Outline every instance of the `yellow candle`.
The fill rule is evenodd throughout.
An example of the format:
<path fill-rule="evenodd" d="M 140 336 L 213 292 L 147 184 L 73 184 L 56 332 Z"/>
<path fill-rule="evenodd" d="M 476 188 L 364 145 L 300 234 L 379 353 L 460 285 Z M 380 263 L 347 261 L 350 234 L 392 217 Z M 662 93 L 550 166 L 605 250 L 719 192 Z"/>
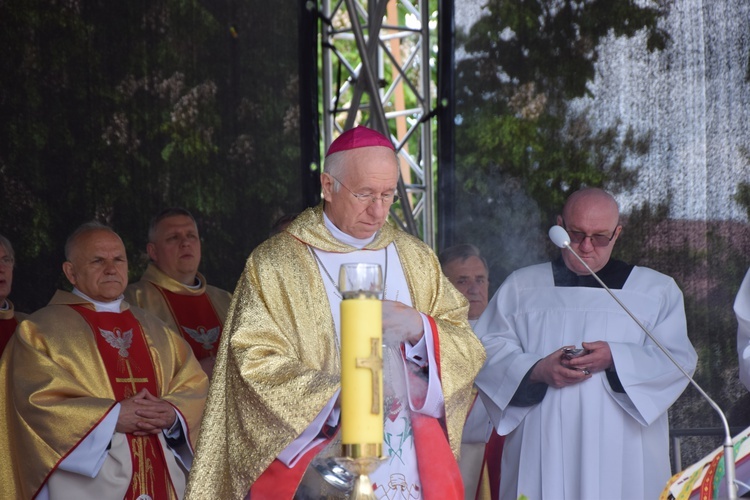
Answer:
<path fill-rule="evenodd" d="M 341 429 L 343 446 L 354 445 L 353 453 L 362 456 L 374 456 L 374 449 L 380 450 L 383 438 L 382 377 L 382 302 L 374 298 L 352 298 L 341 301 Z"/>

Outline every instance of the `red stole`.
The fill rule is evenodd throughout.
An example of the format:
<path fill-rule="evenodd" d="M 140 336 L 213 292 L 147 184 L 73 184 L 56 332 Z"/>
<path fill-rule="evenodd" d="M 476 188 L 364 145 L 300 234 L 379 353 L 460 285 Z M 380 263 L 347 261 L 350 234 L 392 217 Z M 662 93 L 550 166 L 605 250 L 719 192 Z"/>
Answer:
<path fill-rule="evenodd" d="M 159 395 L 155 374 L 147 342 L 140 324 L 128 309 L 120 313 L 98 312 L 81 305 L 71 305 L 86 321 L 92 329 L 101 358 L 106 369 L 115 398 L 118 402 L 131 397 L 145 388 L 153 395 Z M 146 494 L 154 500 L 176 498 L 168 471 L 162 448 L 156 435 L 138 436 L 127 434 L 128 443 L 130 447 L 133 471 L 130 486 L 125 498 L 134 500 Z"/>
<path fill-rule="evenodd" d="M 155 284 L 154 285 L 164 298 L 170 310 L 172 316 L 181 334 L 191 346 L 194 354 L 198 360 L 209 357 L 215 357 L 221 333 L 223 326 L 207 294 L 193 295 L 183 295 L 172 292 Z"/>
<path fill-rule="evenodd" d="M 438 499 L 443 500 L 464 500 L 463 482 L 458 464 L 452 452 L 446 432 L 442 424 L 441 420 L 417 413 L 411 412 L 412 423 L 419 475 L 422 488 L 422 497 L 428 500 Z M 433 318 L 428 316 L 433 334 L 433 342 L 439 377 L 440 375 L 440 357 L 438 327 Z M 409 372 L 409 376 L 415 376 Z"/>
<path fill-rule="evenodd" d="M 292 499 L 310 463 L 330 442 L 338 431 L 338 428 L 332 429 L 327 426 L 323 430 L 326 440 L 306 452 L 298 461 L 294 467 L 289 467 L 276 458 L 253 484 L 247 497 L 251 500 L 261 500 Z"/>
<path fill-rule="evenodd" d="M 501 460 L 504 444 L 505 436 L 499 436 L 494 427 L 485 447 L 478 484 L 473 498 L 478 500 L 482 495 L 486 487 L 489 487 L 490 498 L 494 500 L 499 499 L 499 486 L 501 471 Z M 467 419 L 473 408 L 479 398 L 479 394 L 477 393 L 467 415 Z"/>
<path fill-rule="evenodd" d="M 504 444 L 505 436 L 500 436 L 494 428 L 490 437 L 485 447 L 484 461 L 481 474 L 478 488 L 481 488 L 482 483 L 486 474 L 490 487 L 490 498 L 495 499 L 499 499 L 499 485 L 501 477 L 501 461 Z"/>
<path fill-rule="evenodd" d="M 1 355 L 15 330 L 18 324 L 18 322 L 14 316 L 12 318 L 0 320 L 0 355 Z"/>

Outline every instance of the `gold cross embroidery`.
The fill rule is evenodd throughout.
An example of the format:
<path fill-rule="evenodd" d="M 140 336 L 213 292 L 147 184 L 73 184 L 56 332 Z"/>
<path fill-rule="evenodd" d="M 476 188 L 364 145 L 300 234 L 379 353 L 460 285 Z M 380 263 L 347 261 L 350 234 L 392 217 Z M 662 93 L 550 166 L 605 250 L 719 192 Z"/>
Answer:
<path fill-rule="evenodd" d="M 365 368 L 371 370 L 372 376 L 372 397 L 371 414 L 377 414 L 380 412 L 381 399 L 380 392 L 380 379 L 378 375 L 382 370 L 382 358 L 377 354 L 381 341 L 379 338 L 371 338 L 371 352 L 369 358 L 356 358 L 356 368 Z"/>
<path fill-rule="evenodd" d="M 134 378 L 133 375 L 131 366 L 127 358 L 125 361 L 128 372 L 129 378 L 115 378 L 116 383 L 131 383 L 133 394 L 137 393 L 136 387 L 135 383 L 147 383 L 149 379 L 145 378 Z"/>

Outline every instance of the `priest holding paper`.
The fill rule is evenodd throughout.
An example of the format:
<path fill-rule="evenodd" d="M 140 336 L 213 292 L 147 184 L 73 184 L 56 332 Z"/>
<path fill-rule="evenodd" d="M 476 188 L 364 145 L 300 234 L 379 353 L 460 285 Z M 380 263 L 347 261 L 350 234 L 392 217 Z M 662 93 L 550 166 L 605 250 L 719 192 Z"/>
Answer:
<path fill-rule="evenodd" d="M 340 440 L 340 306 L 343 297 L 337 283 L 341 265 L 354 263 L 377 264 L 382 271 L 383 421 L 382 449 L 386 461 L 370 476 L 376 495 L 433 499 L 464 498 L 457 458 L 463 424 L 470 405 L 472 381 L 484 361 L 484 350 L 467 323 L 467 302 L 443 276 L 436 256 L 424 243 L 386 223 L 390 207 L 396 200 L 398 164 L 393 145 L 384 135 L 363 126 L 344 132 L 330 145 L 321 179 L 324 203 L 301 214 L 281 233 L 267 240 L 252 253 L 237 286 L 218 353 L 201 435 L 187 493 L 188 498 L 269 498 L 319 498 L 329 482 L 330 458 L 342 455 Z"/>
<path fill-rule="evenodd" d="M 474 329 L 487 350 L 487 363 L 475 381 L 499 434 L 506 435 L 503 453 L 500 498 L 560 499 L 581 500 L 658 498 L 670 476 L 667 411 L 689 383 L 687 379 L 566 247 L 557 261 L 523 268 L 511 274 L 500 287 Z M 615 198 L 600 189 L 588 188 L 571 194 L 557 223 L 568 231 L 571 247 L 668 350 L 689 374 L 694 371 L 698 357 L 688 338 L 682 293 L 672 278 L 645 267 L 633 266 L 609 257 L 622 230 Z M 581 349 L 580 353 L 566 353 L 565 347 Z"/>

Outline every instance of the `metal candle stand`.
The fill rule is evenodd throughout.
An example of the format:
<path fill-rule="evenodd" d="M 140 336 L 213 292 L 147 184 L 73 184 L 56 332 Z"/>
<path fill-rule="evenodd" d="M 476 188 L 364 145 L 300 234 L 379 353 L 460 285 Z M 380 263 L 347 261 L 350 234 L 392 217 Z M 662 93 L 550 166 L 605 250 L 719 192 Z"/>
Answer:
<path fill-rule="evenodd" d="M 354 477 L 354 481 L 352 490 L 349 496 L 350 500 L 375 500 L 377 499 L 369 476 L 386 460 L 382 455 L 382 444 L 376 445 L 342 445 L 342 457 L 336 458 L 336 462 L 347 469 Z M 373 448 L 363 454 L 362 448 Z"/>

